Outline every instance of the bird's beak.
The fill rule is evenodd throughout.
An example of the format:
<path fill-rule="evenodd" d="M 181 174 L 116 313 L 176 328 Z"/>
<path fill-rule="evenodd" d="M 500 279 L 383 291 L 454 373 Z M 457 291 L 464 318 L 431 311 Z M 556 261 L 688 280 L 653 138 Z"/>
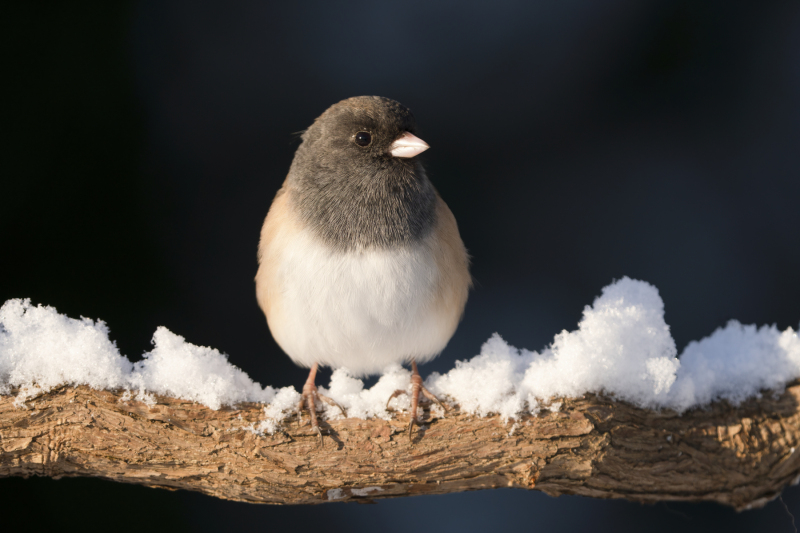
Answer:
<path fill-rule="evenodd" d="M 408 132 L 406 132 L 393 142 L 389 148 L 389 152 L 393 157 L 410 158 L 415 156 L 423 152 L 429 148 L 429 145 L 422 140 Z"/>

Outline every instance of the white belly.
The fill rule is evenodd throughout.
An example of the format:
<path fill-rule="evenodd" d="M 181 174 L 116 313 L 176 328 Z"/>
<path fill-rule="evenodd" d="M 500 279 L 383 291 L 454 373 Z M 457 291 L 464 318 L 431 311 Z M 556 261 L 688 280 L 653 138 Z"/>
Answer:
<path fill-rule="evenodd" d="M 274 259 L 277 290 L 273 311 L 268 314 L 269 325 L 278 343 L 296 363 L 307 366 L 317 363 L 333 367 L 345 367 L 356 375 L 381 372 L 390 364 L 406 362 L 413 358 L 421 363 L 433 358 L 443 349 L 454 331 L 457 317 L 443 315 L 441 307 L 434 305 L 441 277 L 429 242 L 398 251 L 335 252 L 302 230 L 283 246 Z"/>

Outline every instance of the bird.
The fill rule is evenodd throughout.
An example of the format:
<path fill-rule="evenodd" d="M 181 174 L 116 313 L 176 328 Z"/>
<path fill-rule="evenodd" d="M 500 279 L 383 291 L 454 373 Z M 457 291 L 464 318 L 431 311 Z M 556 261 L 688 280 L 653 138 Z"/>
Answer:
<path fill-rule="evenodd" d="M 297 410 L 309 412 L 312 428 L 323 442 L 315 410 L 321 401 L 343 408 L 318 392 L 315 382 L 318 366 L 345 367 L 351 375 L 361 376 L 383 372 L 390 364 L 412 364 L 409 434 L 411 438 L 421 396 L 441 404 L 424 386 L 417 366 L 439 355 L 453 335 L 463 315 L 472 280 L 469 270 L 469 258 L 453 215 L 429 179 L 418 155 L 430 147 L 417 134 L 416 121 L 410 109 L 392 99 L 376 96 L 362 96 L 345 99 L 329 107 L 303 133 L 284 182 L 272 201 L 261 231 L 258 249 L 258 270 L 255 278 L 257 299 L 274 340 L 296 364 L 310 369 Z M 387 401 L 391 399 L 407 391 L 397 390 Z"/>

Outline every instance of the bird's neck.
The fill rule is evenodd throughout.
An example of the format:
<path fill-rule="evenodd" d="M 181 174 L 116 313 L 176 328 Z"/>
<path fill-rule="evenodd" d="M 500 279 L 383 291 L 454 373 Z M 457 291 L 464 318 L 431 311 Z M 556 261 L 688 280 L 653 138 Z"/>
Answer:
<path fill-rule="evenodd" d="M 421 164 L 415 162 L 402 172 L 392 169 L 359 179 L 337 179 L 318 174 L 306 182 L 290 179 L 286 181 L 290 191 L 290 204 L 305 226 L 324 242 L 337 250 L 344 251 L 363 249 L 386 249 L 401 246 L 411 246 L 425 238 L 433 228 L 436 216 L 436 191 L 428 179 Z"/>

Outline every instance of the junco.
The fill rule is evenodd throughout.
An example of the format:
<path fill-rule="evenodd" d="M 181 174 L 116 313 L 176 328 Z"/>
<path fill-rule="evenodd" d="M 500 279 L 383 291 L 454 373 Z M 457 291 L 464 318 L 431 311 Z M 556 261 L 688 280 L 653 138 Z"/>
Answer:
<path fill-rule="evenodd" d="M 431 183 L 416 156 L 430 147 L 415 135 L 416 127 L 412 111 L 395 101 L 374 95 L 349 98 L 330 107 L 305 131 L 283 186 L 276 194 L 262 228 L 258 252 L 259 268 L 255 279 L 257 298 L 275 340 L 296 364 L 311 368 L 299 405 L 310 412 L 312 427 L 320 434 L 316 414 L 318 400 L 335 403 L 319 394 L 314 382 L 318 366 L 345 367 L 356 376 L 377 373 L 394 363 L 412 362 L 411 429 L 415 423 L 420 394 L 438 402 L 424 387 L 416 365 L 438 356 L 453 335 L 464 310 L 471 281 L 467 255 L 453 215 Z"/>

